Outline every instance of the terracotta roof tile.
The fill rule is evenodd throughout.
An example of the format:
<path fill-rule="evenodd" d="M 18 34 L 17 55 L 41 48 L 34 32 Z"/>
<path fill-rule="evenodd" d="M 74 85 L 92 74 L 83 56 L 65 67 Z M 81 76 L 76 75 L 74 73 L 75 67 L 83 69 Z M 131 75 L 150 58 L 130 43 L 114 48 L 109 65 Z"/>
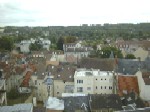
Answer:
<path fill-rule="evenodd" d="M 125 91 L 128 93 L 132 92 L 132 91 L 138 94 L 139 94 L 139 88 L 137 78 L 136 76 L 132 76 L 118 75 L 118 92 L 120 96 L 123 96 L 124 93 L 122 92 Z"/>
<path fill-rule="evenodd" d="M 32 72 L 28 71 L 25 76 L 22 83 L 21 82 L 21 87 L 29 87 L 29 83 L 31 76 Z"/>

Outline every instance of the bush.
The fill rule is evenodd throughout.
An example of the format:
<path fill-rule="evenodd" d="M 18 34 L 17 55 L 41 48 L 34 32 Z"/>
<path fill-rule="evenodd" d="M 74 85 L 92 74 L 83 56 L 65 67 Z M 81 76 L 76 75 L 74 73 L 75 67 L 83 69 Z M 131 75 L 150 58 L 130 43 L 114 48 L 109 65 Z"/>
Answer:
<path fill-rule="evenodd" d="M 7 95 L 8 99 L 16 99 L 20 96 L 17 90 L 16 89 L 12 89 L 11 91 L 7 93 Z"/>

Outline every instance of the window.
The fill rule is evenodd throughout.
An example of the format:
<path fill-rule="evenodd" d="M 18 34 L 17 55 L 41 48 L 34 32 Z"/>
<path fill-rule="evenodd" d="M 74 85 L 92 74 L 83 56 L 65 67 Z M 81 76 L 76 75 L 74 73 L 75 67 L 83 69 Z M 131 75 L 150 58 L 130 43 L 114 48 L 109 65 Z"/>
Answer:
<path fill-rule="evenodd" d="M 40 83 L 39 84 L 40 86 Z"/>
<path fill-rule="evenodd" d="M 96 88 L 97 90 L 97 85 Z"/>
<path fill-rule="evenodd" d="M 37 85 L 37 80 L 35 80 L 35 85 Z"/>
<path fill-rule="evenodd" d="M 109 86 L 109 89 L 112 89 L 112 86 Z"/>
<path fill-rule="evenodd" d="M 102 90 L 102 85 L 101 88 Z"/>
<path fill-rule="evenodd" d="M 87 87 L 87 90 L 91 90 L 91 87 Z"/>
<path fill-rule="evenodd" d="M 103 80 L 102 77 L 101 80 Z"/>
<path fill-rule="evenodd" d="M 77 87 L 77 92 L 83 92 L 83 87 Z"/>
<path fill-rule="evenodd" d="M 96 80 L 97 80 L 97 79 L 96 78 Z"/>
<path fill-rule="evenodd" d="M 77 83 L 83 83 L 83 80 L 77 80 Z"/>
<path fill-rule="evenodd" d="M 106 81 L 106 78 L 105 79 Z"/>
<path fill-rule="evenodd" d="M 106 90 L 106 85 L 105 88 Z"/>
<path fill-rule="evenodd" d="M 59 94 L 59 92 L 56 93 Z"/>

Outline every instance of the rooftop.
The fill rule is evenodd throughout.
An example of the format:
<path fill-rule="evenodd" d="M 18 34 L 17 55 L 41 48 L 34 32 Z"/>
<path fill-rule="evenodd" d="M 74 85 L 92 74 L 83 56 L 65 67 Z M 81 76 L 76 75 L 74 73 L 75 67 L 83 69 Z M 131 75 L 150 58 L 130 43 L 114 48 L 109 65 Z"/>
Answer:
<path fill-rule="evenodd" d="M 102 71 L 113 71 L 115 66 L 114 59 L 106 59 L 92 58 L 85 58 L 81 59 L 81 60 L 78 64 L 79 69 L 80 68 L 84 68 L 91 69 L 91 68 L 96 69 L 100 69 Z"/>
<path fill-rule="evenodd" d="M 30 112 L 32 110 L 33 106 L 31 103 L 27 103 L 29 104 L 17 104 L 13 106 L 1 106 L 0 108 L 0 112 Z"/>
<path fill-rule="evenodd" d="M 125 94 L 132 92 L 136 92 L 134 93 L 139 94 L 139 88 L 137 78 L 137 76 L 129 75 L 118 75 L 118 87 L 119 91 L 118 91 L 120 96 L 124 96 L 122 95 Z"/>
<path fill-rule="evenodd" d="M 79 68 L 81 69 L 77 69 L 75 73 L 75 76 L 113 76 L 113 73 L 109 71 L 101 71 L 98 69 L 83 69 Z"/>

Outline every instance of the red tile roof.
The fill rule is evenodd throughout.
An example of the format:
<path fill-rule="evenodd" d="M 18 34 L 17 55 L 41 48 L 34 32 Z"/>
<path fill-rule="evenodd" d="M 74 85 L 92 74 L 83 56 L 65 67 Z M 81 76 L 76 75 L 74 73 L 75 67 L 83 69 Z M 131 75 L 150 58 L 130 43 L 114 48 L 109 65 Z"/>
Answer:
<path fill-rule="evenodd" d="M 21 87 L 29 87 L 29 83 L 31 76 L 32 72 L 30 71 L 28 71 L 25 76 L 22 83 L 21 82 Z"/>
<path fill-rule="evenodd" d="M 136 76 L 131 76 L 119 75 L 118 78 L 118 92 L 120 96 L 123 96 L 124 93 L 123 92 L 124 90 L 128 92 L 126 93 L 129 93 L 133 91 L 134 92 L 138 94 L 139 94 L 139 88 L 137 78 Z"/>

